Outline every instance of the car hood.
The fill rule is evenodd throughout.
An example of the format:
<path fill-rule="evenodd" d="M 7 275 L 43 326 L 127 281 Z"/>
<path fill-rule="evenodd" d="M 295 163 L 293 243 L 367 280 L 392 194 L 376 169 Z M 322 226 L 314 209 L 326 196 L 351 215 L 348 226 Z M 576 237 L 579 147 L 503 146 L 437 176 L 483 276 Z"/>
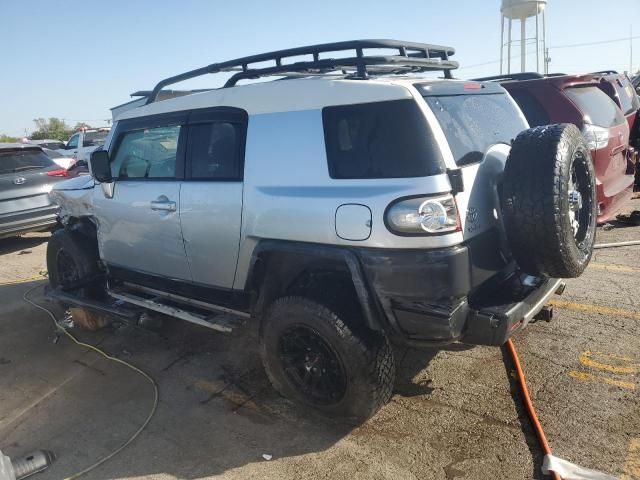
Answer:
<path fill-rule="evenodd" d="M 92 176 L 79 176 L 56 184 L 49 194 L 52 199 L 60 208 L 58 216 L 60 221 L 66 225 L 71 218 L 93 217 L 93 190 L 96 184 Z"/>

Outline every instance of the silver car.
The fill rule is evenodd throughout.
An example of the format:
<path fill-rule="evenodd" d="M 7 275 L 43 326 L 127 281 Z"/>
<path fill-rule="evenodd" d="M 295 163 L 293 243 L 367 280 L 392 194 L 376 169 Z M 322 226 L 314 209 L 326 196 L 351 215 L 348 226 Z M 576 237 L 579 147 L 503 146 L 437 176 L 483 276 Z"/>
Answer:
<path fill-rule="evenodd" d="M 53 235 L 47 252 L 50 283 L 58 300 L 126 317 L 141 307 L 226 332 L 238 327 L 238 320 L 260 323 L 260 355 L 273 386 L 283 395 L 331 414 L 367 419 L 391 397 L 395 370 L 391 343 L 419 348 L 456 342 L 500 345 L 538 315 L 551 315 L 544 303 L 564 287 L 560 278 L 580 275 L 590 260 L 595 230 L 595 184 L 590 154 L 577 128 L 563 124 L 530 129 L 519 108 L 500 85 L 453 80 L 453 48 L 389 40 L 358 40 L 278 51 L 214 64 L 159 82 L 146 105 L 122 113 L 102 148 L 90 157 L 95 184 L 79 179 L 54 189 L 64 229 Z M 163 101 L 154 101 L 164 86 L 205 74 L 231 71 L 226 87 Z M 237 81 L 276 74 L 281 80 L 237 86 Z M 432 71 L 444 72 L 444 80 L 423 75 Z"/>
<path fill-rule="evenodd" d="M 54 184 L 67 177 L 66 171 L 55 163 L 37 146 L 25 144 L 0 143 L 0 238 L 19 235 L 31 231 L 45 230 L 56 224 L 57 205 L 51 201 L 49 193 Z"/>

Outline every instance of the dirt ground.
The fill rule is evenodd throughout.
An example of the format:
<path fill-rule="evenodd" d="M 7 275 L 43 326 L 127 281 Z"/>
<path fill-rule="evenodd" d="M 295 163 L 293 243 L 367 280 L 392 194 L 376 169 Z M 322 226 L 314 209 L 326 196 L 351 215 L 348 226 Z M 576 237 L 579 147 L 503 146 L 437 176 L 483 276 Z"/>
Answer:
<path fill-rule="evenodd" d="M 520 403 L 503 349 L 456 345 L 440 350 L 398 351 L 399 372 L 393 400 L 372 419 L 356 427 L 329 421 L 293 405 L 273 392 L 258 360 L 255 331 L 247 329 L 228 337 L 177 321 L 168 321 L 159 332 L 109 328 L 95 333 L 73 330 L 82 339 L 144 369 L 157 381 L 161 393 L 157 413 L 144 433 L 123 452 L 85 477 L 89 479 L 187 479 L 219 477 L 225 479 L 541 479 L 542 454 Z M 640 273 L 640 247 L 598 250 L 585 275 L 569 282 L 565 295 L 555 298 L 555 316 L 551 323 L 537 322 L 515 336 L 534 402 L 555 456 L 629 480 L 640 478 L 640 301 L 636 290 Z M 84 468 L 121 445 L 143 422 L 152 406 L 153 390 L 145 378 L 57 335 L 50 317 L 24 302 L 23 293 L 53 309 L 43 297 L 44 280 L 33 280 L 44 270 L 47 234 L 33 234 L 0 242 L 0 451 L 16 457 L 37 449 L 49 449 L 58 456 L 52 468 L 36 477 L 41 480 L 64 478 Z M 611 230 L 598 229 L 598 242 L 640 239 L 640 228 L 618 224 Z M 640 200 L 635 200 L 627 210 L 640 209 Z"/>

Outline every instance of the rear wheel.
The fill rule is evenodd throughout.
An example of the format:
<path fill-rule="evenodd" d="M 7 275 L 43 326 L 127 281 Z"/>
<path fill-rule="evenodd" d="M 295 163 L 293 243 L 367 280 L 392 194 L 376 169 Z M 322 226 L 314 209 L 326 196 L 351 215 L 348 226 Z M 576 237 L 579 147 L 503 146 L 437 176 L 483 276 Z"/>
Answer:
<path fill-rule="evenodd" d="M 533 128 L 520 133 L 513 143 L 505 168 L 503 184 L 503 213 L 505 228 L 510 248 L 519 266 L 527 273 L 558 278 L 571 278 L 579 276 L 587 266 L 592 254 L 595 239 L 597 207 L 594 171 L 590 152 L 576 126 L 569 124 L 561 124 Z"/>
<path fill-rule="evenodd" d="M 355 333 L 340 316 L 320 303 L 301 297 L 278 298 L 269 308 L 263 321 L 260 351 L 265 369 L 275 389 L 284 396 L 305 405 L 311 406 L 327 414 L 362 420 L 369 418 L 390 399 L 395 377 L 393 353 L 385 336 L 369 331 Z"/>

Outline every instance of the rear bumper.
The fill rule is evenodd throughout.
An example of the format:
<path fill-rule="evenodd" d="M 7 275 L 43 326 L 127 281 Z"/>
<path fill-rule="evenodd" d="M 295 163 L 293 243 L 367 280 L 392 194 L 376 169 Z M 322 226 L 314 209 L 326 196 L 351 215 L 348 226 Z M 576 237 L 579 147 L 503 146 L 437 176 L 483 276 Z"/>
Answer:
<path fill-rule="evenodd" d="M 561 286 L 562 280 L 531 277 L 521 273 L 514 264 L 505 264 L 500 256 L 493 233 L 487 233 L 462 246 L 436 250 L 384 251 L 369 249 L 358 252 L 366 278 L 384 313 L 387 331 L 395 343 L 416 347 L 450 343 L 459 341 L 472 344 L 501 345 L 515 332 L 527 325 Z"/>
<path fill-rule="evenodd" d="M 629 175 L 629 185 L 615 195 L 608 197 L 604 197 L 604 194 L 598 194 L 598 212 L 597 222 L 600 224 L 605 222 L 611 219 L 629 202 L 633 195 L 634 186 L 633 181 L 633 177 Z"/>
<path fill-rule="evenodd" d="M 55 205 L 45 207 L 6 214 L 0 216 L 0 238 L 10 237 L 33 231 L 44 230 L 56 224 L 58 207 Z"/>

